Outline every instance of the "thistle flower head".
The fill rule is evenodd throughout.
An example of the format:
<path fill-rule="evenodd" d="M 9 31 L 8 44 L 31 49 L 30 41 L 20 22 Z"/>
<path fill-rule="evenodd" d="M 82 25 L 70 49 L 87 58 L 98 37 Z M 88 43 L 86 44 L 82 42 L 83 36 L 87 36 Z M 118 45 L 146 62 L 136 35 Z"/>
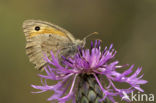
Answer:
<path fill-rule="evenodd" d="M 64 103 L 69 100 L 72 99 L 73 103 L 75 103 L 75 95 L 77 91 L 77 87 L 79 83 L 80 80 L 76 79 L 82 74 L 89 74 L 94 76 L 100 88 L 103 93 L 103 97 L 99 100 L 101 101 L 105 100 L 107 98 L 113 102 L 114 103 L 115 103 L 114 95 L 115 96 L 120 96 L 121 98 L 127 94 L 131 93 L 132 91 L 137 90 L 143 92 L 144 90 L 139 86 L 142 84 L 146 84 L 147 82 L 148 81 L 142 79 L 143 75 L 139 76 L 138 76 L 140 73 L 142 69 L 141 67 L 139 68 L 132 74 L 132 70 L 134 66 L 134 65 L 130 66 L 128 69 L 121 73 L 116 70 L 118 69 L 128 67 L 128 65 L 118 65 L 119 61 L 112 61 L 116 54 L 116 50 L 112 49 L 113 45 L 109 45 L 111 46 L 109 48 L 105 47 L 105 49 L 101 51 L 100 41 L 95 40 L 95 43 L 91 42 L 91 48 L 89 49 L 85 49 L 78 47 L 78 53 L 77 53 L 72 57 L 67 57 L 69 58 L 62 57 L 63 64 L 60 64 L 58 58 L 54 56 L 54 55 L 51 51 L 51 59 L 49 59 L 46 55 L 45 58 L 44 58 L 49 65 L 48 67 L 44 67 L 47 75 L 39 75 L 41 78 L 45 80 L 45 82 L 42 81 L 42 86 L 32 85 L 33 88 L 41 90 L 41 91 L 35 93 L 39 93 L 47 91 L 51 91 L 51 90 L 55 92 L 50 98 L 48 98 L 49 101 L 56 100 L 60 103 Z M 115 86 L 114 82 L 125 83 L 129 83 L 130 87 L 126 89 L 119 89 Z M 109 82 L 108 86 L 104 87 L 102 84 L 106 82 L 101 80 L 98 75 L 101 75 L 101 77 L 105 77 L 108 81 Z M 48 79 L 56 81 L 57 81 L 57 84 L 53 85 L 48 85 L 46 81 Z M 67 92 L 69 88 L 69 92 L 67 94 Z"/>

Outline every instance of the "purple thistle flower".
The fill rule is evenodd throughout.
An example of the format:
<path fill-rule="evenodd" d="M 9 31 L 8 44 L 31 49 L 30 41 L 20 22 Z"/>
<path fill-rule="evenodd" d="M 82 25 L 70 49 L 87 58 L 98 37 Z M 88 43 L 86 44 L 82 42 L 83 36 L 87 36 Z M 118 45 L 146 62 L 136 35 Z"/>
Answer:
<path fill-rule="evenodd" d="M 72 57 L 67 57 L 69 58 L 62 57 L 63 63 L 63 64 L 59 63 L 59 61 L 57 57 L 56 58 L 52 52 L 51 53 L 51 59 L 49 59 L 46 55 L 45 58 L 44 58 L 48 64 L 53 66 L 52 67 L 48 66 L 49 67 L 45 67 L 45 70 L 47 75 L 39 75 L 41 78 L 45 80 L 45 82 L 41 81 L 42 85 L 43 86 L 40 86 L 32 85 L 33 88 L 41 90 L 40 92 L 35 93 L 39 93 L 47 91 L 51 91 L 51 90 L 55 92 L 50 98 L 47 99 L 50 101 L 55 100 L 59 102 L 60 103 L 64 103 L 69 100 L 72 99 L 73 103 L 75 103 L 75 95 L 77 91 L 77 87 L 79 83 L 80 80 L 76 79 L 82 74 L 90 74 L 94 76 L 100 88 L 103 93 L 103 97 L 99 101 L 103 101 L 107 98 L 113 102 L 114 103 L 115 103 L 114 95 L 115 96 L 120 96 L 121 98 L 135 90 L 137 90 L 143 92 L 145 91 L 140 87 L 141 84 L 145 84 L 148 82 L 145 80 L 141 79 L 144 75 L 138 76 L 140 73 L 142 69 L 141 67 L 136 70 L 132 75 L 132 70 L 134 66 L 134 65 L 130 66 L 129 69 L 128 69 L 121 73 L 116 70 L 118 69 L 128 67 L 128 65 L 118 65 L 119 61 L 115 61 L 113 62 L 109 61 L 111 60 L 115 57 L 116 53 L 116 52 L 113 48 L 112 50 L 113 45 L 109 45 L 111 46 L 109 48 L 105 47 L 105 48 L 101 53 L 100 41 L 96 40 L 94 45 L 92 41 L 91 44 L 91 49 L 84 49 L 79 47 L 78 49 L 78 53 L 77 53 Z M 126 89 L 118 89 L 113 82 L 126 83 L 130 85 L 130 87 Z M 109 83 L 110 84 L 106 87 L 103 86 L 104 81 L 101 81 L 101 78 L 97 75 L 105 76 Z M 47 79 L 53 80 L 57 81 L 57 84 L 49 86 L 46 82 Z M 67 94 L 67 92 L 69 88 L 69 92 Z"/>

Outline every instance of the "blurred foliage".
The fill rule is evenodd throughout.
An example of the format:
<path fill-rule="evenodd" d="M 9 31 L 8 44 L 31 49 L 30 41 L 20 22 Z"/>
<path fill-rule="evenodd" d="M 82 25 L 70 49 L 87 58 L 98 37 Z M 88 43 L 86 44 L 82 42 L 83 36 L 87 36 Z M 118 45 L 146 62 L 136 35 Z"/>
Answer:
<path fill-rule="evenodd" d="M 120 60 L 120 64 L 124 64 L 128 63 L 132 64 L 136 64 L 136 67 L 143 66 L 144 78 L 150 82 L 143 87 L 146 93 L 156 93 L 155 89 L 156 85 L 154 78 L 156 78 L 156 62 L 155 64 L 156 58 L 156 18 L 156 0 L 74 0 L 10 0 L 0 0 L 0 45 L 1 49 L 0 53 L 1 63 L 0 79 L 1 83 L 0 88 L 1 88 L 0 97 L 0 103 L 46 103 L 46 99 L 52 94 L 50 93 L 36 94 L 37 95 L 30 94 L 33 89 L 29 85 L 33 83 L 36 84 L 40 84 L 40 80 L 37 75 L 39 72 L 34 69 L 33 65 L 29 63 L 28 58 L 25 53 L 25 38 L 22 29 L 22 22 L 27 19 L 39 19 L 51 22 L 65 28 L 71 32 L 72 32 L 75 37 L 81 39 L 88 34 L 96 31 L 99 32 L 99 35 L 90 37 L 87 42 L 87 46 L 89 46 L 91 40 L 100 39 L 103 41 L 103 46 L 110 45 L 112 42 L 118 53 L 116 59 Z"/>

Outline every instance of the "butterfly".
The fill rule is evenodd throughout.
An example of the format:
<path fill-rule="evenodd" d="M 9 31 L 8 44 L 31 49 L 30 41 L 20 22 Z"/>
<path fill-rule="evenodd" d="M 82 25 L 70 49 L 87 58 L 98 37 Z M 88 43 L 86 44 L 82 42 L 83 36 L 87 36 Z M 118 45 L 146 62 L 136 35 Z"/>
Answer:
<path fill-rule="evenodd" d="M 86 42 L 86 38 L 90 36 L 90 35 L 86 36 L 83 40 L 75 39 L 73 35 L 71 33 L 64 29 L 56 25 L 45 21 L 37 20 L 25 20 L 23 23 L 23 29 L 26 39 L 26 54 L 28 55 L 29 59 L 30 62 L 34 64 L 36 69 L 41 70 L 45 69 L 44 68 L 47 64 L 45 60 L 43 59 L 44 57 L 44 52 L 50 59 L 50 52 L 52 51 L 55 56 L 59 53 L 58 57 L 60 60 L 61 56 L 65 56 L 66 57 L 72 55 L 77 52 L 78 48 L 78 46 L 83 47 L 85 46 Z M 95 33 L 90 34 L 92 35 L 93 34 Z"/>

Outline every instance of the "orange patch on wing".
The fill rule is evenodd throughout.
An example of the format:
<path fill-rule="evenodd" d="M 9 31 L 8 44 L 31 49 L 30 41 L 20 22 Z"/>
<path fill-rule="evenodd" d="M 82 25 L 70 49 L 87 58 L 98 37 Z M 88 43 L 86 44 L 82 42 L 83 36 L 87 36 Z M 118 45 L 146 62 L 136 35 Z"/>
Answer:
<path fill-rule="evenodd" d="M 39 31 L 32 32 L 30 35 L 30 37 L 36 36 L 42 34 L 50 34 L 62 36 L 66 36 L 65 33 L 61 32 L 62 31 L 57 30 L 54 28 L 46 28 L 42 29 Z"/>

